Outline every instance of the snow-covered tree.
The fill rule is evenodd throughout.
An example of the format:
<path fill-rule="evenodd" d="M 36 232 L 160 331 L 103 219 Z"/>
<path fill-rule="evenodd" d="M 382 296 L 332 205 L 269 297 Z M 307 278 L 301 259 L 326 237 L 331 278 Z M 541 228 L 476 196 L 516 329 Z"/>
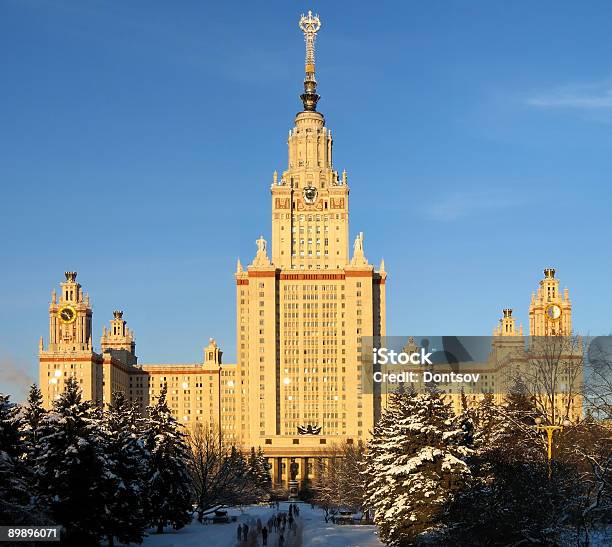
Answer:
<path fill-rule="evenodd" d="M 270 494 L 271 486 L 271 478 L 267 461 L 264 456 L 260 447 L 257 451 L 252 446 L 248 459 L 248 481 L 252 484 L 254 494 L 257 500 L 265 499 Z"/>
<path fill-rule="evenodd" d="M 105 513 L 101 517 L 101 526 L 110 546 L 113 547 L 115 537 L 122 543 L 141 543 L 147 523 L 145 513 L 144 484 L 147 472 L 148 460 L 139 429 L 139 413 L 136 407 L 128 402 L 122 392 L 113 393 L 113 402 L 105 413 L 103 423 L 104 447 L 107 463 L 107 482 L 104 491 L 107 496 L 105 503 Z"/>
<path fill-rule="evenodd" d="M 537 413 L 532 400 L 518 384 L 512 389 L 503 405 L 496 405 L 491 395 L 485 396 L 478 405 L 465 411 L 459 420 L 469 420 L 473 427 L 473 452 L 467 460 L 471 471 L 471 477 L 449 505 L 445 519 L 445 541 L 456 545 L 483 545 L 551 541 L 550 529 L 556 517 L 551 509 L 558 497 L 554 484 L 548 478 L 545 446 L 540 435 L 535 428 L 534 419 Z"/>
<path fill-rule="evenodd" d="M 21 427 L 23 434 L 24 440 L 30 451 L 37 443 L 39 429 L 46 412 L 42 405 L 42 394 L 38 386 L 34 384 L 30 386 L 27 402 L 21 406 Z"/>
<path fill-rule="evenodd" d="M 592 543 L 592 537 L 612 525 L 612 453 L 610 449 L 610 430 L 598 421 L 589 416 L 583 421 L 565 428 L 558 436 L 555 445 L 555 462 L 553 479 L 562 491 L 562 505 L 557 512 L 565 517 L 563 524 L 566 530 L 566 537 L 570 535 L 567 529 L 571 526 L 572 539 L 575 544 L 586 545 Z"/>
<path fill-rule="evenodd" d="M 418 394 L 414 392 L 401 392 L 391 395 L 388 407 L 375 427 L 366 455 L 365 471 L 368 507 L 374 510 L 381 537 L 385 542 L 393 544 L 408 544 L 440 527 L 445 508 L 452 500 L 455 492 L 464 484 L 470 473 L 466 460 L 471 451 L 466 445 L 466 432 L 456 419 L 449 404 L 445 402 L 441 393 L 432 390 Z"/>
<path fill-rule="evenodd" d="M 66 533 L 64 544 L 81 545 L 95 544 L 101 535 L 100 524 L 104 511 L 107 464 L 104 452 L 104 439 L 100 429 L 100 410 L 92 402 L 83 400 L 79 386 L 71 377 L 66 383 L 65 390 L 54 403 L 53 409 L 42 418 L 38 441 L 33 454 L 34 471 L 37 490 L 53 521 L 64 526 Z"/>
<path fill-rule="evenodd" d="M 163 387 L 155 405 L 149 407 L 143 435 L 145 448 L 149 455 L 148 475 L 146 485 L 146 495 L 149 507 L 148 512 L 149 521 L 156 527 L 158 533 L 163 533 L 165 525 L 172 525 L 176 530 L 189 523 L 191 519 L 192 495 L 190 477 L 188 472 L 189 448 L 186 442 L 186 435 L 181 431 L 181 427 L 172 415 L 166 400 L 166 387 Z"/>
<path fill-rule="evenodd" d="M 232 475 L 233 479 L 230 484 L 228 493 L 229 495 L 230 505 L 242 505 L 252 503 L 257 499 L 257 487 L 250 479 L 248 462 L 241 451 L 237 447 L 232 446 L 226 459 L 225 464 Z"/>
<path fill-rule="evenodd" d="M 24 461 L 24 456 L 26 452 L 26 446 L 23 442 L 20 430 L 20 421 L 17 406 L 10 403 L 9 396 L 0 394 L 0 522 L 4 524 L 27 524 L 30 511 L 29 476 Z"/>
<path fill-rule="evenodd" d="M 30 388 L 27 401 L 21 406 L 20 413 L 20 428 L 21 436 L 24 446 L 24 464 L 26 469 L 24 479 L 31 485 L 31 501 L 34 513 L 41 512 L 42 508 L 35 509 L 39 504 L 39 500 L 37 495 L 33 473 L 34 467 L 34 454 L 39 441 L 41 426 L 46 412 L 42 405 L 42 394 L 37 385 L 33 384 Z M 47 521 L 43 520 L 41 524 Z"/>

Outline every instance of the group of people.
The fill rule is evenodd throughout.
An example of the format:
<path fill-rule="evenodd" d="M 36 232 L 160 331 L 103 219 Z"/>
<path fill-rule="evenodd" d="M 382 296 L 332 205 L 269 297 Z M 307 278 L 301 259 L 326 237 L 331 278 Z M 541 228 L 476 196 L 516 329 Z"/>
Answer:
<path fill-rule="evenodd" d="M 297 529 L 296 517 L 299 516 L 299 506 L 293 503 L 289 504 L 288 512 L 278 512 L 271 516 L 265 526 L 258 517 L 255 523 L 251 522 L 251 526 L 246 523 L 238 525 L 237 532 L 237 537 L 238 545 L 242 546 L 246 545 L 250 547 L 258 545 L 260 536 L 263 546 L 267 546 L 269 537 L 274 533 L 278 534 L 277 547 L 285 547 L 289 534 L 296 535 Z M 275 506 L 278 511 L 279 505 L 276 501 Z"/>

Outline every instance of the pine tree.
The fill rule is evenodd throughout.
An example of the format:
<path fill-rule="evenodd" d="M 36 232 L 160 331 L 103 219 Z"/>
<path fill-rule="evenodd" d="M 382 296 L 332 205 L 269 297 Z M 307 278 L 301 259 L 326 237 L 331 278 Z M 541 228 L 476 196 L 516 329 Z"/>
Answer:
<path fill-rule="evenodd" d="M 449 509 L 446 520 L 446 541 L 456 545 L 483 545 L 533 542 L 546 544 L 551 540 L 546 532 L 554 517 L 550 509 L 554 496 L 554 485 L 548 480 L 544 447 L 538 433 L 533 426 L 536 413 L 533 402 L 518 388 L 511 391 L 503 405 L 495 405 L 492 396 L 486 396 L 476 407 L 465 412 L 474 423 L 474 451 L 468 461 L 472 475 L 467 485 L 455 498 Z"/>
<path fill-rule="evenodd" d="M 32 384 L 30 388 L 26 403 L 22 405 L 20 414 L 21 430 L 22 439 L 25 446 L 25 455 L 26 463 L 29 469 L 33 469 L 34 463 L 32 460 L 36 447 L 39 441 L 41 424 L 42 424 L 46 412 L 42 405 L 42 394 L 38 386 Z"/>
<path fill-rule="evenodd" d="M 53 520 L 64 527 L 66 532 L 65 544 L 80 545 L 96 544 L 101 534 L 100 523 L 105 511 L 104 505 L 107 467 L 104 452 L 104 441 L 100 428 L 100 410 L 92 402 L 83 400 L 80 389 L 73 377 L 66 382 L 65 390 L 54 404 L 52 410 L 44 416 L 40 425 L 39 439 L 33 454 L 34 469 L 37 489 Z"/>
<path fill-rule="evenodd" d="M 187 468 L 189 457 L 189 448 L 185 440 L 185 434 L 179 430 L 180 426 L 172 415 L 166 400 L 166 388 L 164 386 L 155 405 L 148 407 L 149 414 L 143 434 L 145 448 L 149 455 L 148 475 L 146 485 L 146 493 L 148 501 L 149 520 L 156 528 L 158 533 L 163 533 L 164 526 L 172 525 L 176 530 L 191 522 L 192 496 L 190 480 Z"/>
<path fill-rule="evenodd" d="M 22 407 L 21 413 L 22 425 L 23 431 L 29 432 L 31 437 L 29 440 L 30 444 L 35 445 L 37 442 L 36 434 L 46 412 L 42 405 L 42 394 L 39 388 L 35 383 L 30 386 L 27 402 Z"/>
<path fill-rule="evenodd" d="M 257 465 L 258 471 L 259 483 L 264 495 L 268 496 L 271 492 L 272 485 L 272 481 L 270 471 L 271 467 L 266 458 L 261 447 L 258 447 L 257 454 Z"/>
<path fill-rule="evenodd" d="M 147 469 L 147 456 L 138 426 L 139 414 L 134 405 L 129 404 L 122 392 L 113 393 L 113 401 L 104 416 L 103 430 L 104 436 L 104 447 L 108 465 L 107 482 L 105 490 L 107 495 L 105 517 L 101 524 L 110 547 L 114 546 L 114 537 L 123 543 L 140 543 L 144 535 L 146 523 L 144 492 L 144 485 Z"/>
<path fill-rule="evenodd" d="M 248 470 L 248 479 L 253 489 L 255 499 L 252 501 L 258 501 L 263 499 L 269 494 L 271 485 L 271 478 L 270 476 L 267 462 L 260 447 L 255 452 L 255 448 L 251 446 L 251 450 L 249 455 L 247 464 Z"/>
<path fill-rule="evenodd" d="M 27 520 L 31 509 L 30 505 L 29 486 L 27 479 L 27 472 L 24 462 L 26 447 L 22 440 L 20 432 L 20 423 L 17 406 L 10 403 L 9 396 L 0 395 L 0 523 L 5 524 L 32 524 Z"/>
<path fill-rule="evenodd" d="M 365 462 L 367 506 L 375 511 L 375 521 L 379 526 L 381 538 L 387 543 L 406 545 L 417 540 L 418 536 L 434 531 L 440 526 L 445 508 L 468 477 L 470 472 L 465 460 L 471 452 L 465 445 L 465 432 L 454 417 L 450 405 L 444 402 L 442 394 L 434 391 L 418 394 L 410 391 L 391 396 L 390 404 L 375 427 Z"/>
<path fill-rule="evenodd" d="M 243 505 L 253 503 L 256 498 L 256 488 L 250 478 L 248 461 L 244 457 L 241 451 L 234 446 L 232 446 L 224 464 L 228 474 L 232 477 L 230 482 L 227 487 L 229 495 L 228 500 L 228 505 Z"/>

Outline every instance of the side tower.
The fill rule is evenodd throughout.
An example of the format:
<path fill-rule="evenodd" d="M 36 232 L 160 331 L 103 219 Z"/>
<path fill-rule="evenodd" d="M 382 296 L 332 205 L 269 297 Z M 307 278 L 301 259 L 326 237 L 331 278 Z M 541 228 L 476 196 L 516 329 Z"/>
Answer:
<path fill-rule="evenodd" d="M 92 310 L 88 295 L 84 294 L 81 286 L 76 280 L 77 272 L 65 272 L 65 281 L 61 283 L 59 297 L 55 289 L 52 292 L 49 310 L 49 341 L 46 347 L 41 336 L 39 347 L 39 381 L 45 407 L 49 408 L 53 400 L 64 390 L 64 382 L 70 377 L 75 377 L 82 389 L 84 398 L 96 401 L 102 399 L 102 378 L 101 357 L 92 350 Z"/>
<path fill-rule="evenodd" d="M 568 290 L 566 287 L 561 295 L 559 281 L 555 276 L 555 268 L 545 268 L 544 273 L 544 279 L 540 283 L 537 292 L 532 294 L 529 310 L 530 336 L 568 336 L 572 334 L 572 308 Z"/>
<path fill-rule="evenodd" d="M 288 164 L 280 176 L 274 171 L 271 188 L 272 228 L 271 249 L 262 235 L 257 241 L 257 253 L 246 269 L 239 261 L 236 270 L 238 385 L 239 432 L 244 445 L 262 446 L 267 456 L 274 457 L 272 472 L 275 480 L 290 480 L 292 474 L 303 479 L 308 473 L 307 458 L 320 456 L 322 445 L 343 441 L 356 442 L 364 440 L 374 425 L 374 395 L 361 392 L 360 359 L 362 337 L 379 336 L 385 333 L 385 273 L 383 263 L 377 271 L 365 256 L 363 232 L 355 237 L 351 256 L 349 241 L 349 190 L 346 172 L 339 175 L 332 163 L 332 137 L 323 115 L 316 110 L 319 99 L 315 74 L 315 40 L 321 25 L 319 18 L 310 12 L 298 22 L 306 43 L 304 91 L 301 95 L 303 110 L 297 114 L 288 138 Z"/>
<path fill-rule="evenodd" d="M 104 327 L 101 339 L 101 347 L 103 362 L 103 402 L 108 403 L 112 402 L 113 393 L 121 391 L 132 401 L 137 401 L 143 409 L 148 399 L 144 392 L 144 380 L 134 367 L 138 361 L 135 352 L 135 338 L 133 332 L 127 327 L 127 323 L 123 318 L 123 311 L 115 310 L 109 328 Z"/>
<path fill-rule="evenodd" d="M 101 347 L 102 353 L 109 353 L 114 358 L 123 362 L 128 365 L 134 365 L 138 362 L 135 353 L 135 340 L 133 332 L 127 327 L 127 323 L 123 318 L 123 311 L 115 310 L 113 313 L 113 319 L 111 320 L 109 329 L 103 327 L 103 334 L 101 338 Z"/>
<path fill-rule="evenodd" d="M 498 326 L 494 329 L 493 336 L 498 337 L 505 337 L 510 336 L 514 337 L 523 335 L 523 329 L 521 325 L 517 326 L 515 317 L 513 317 L 513 310 L 510 308 L 506 308 L 502 310 L 502 316 L 499 320 Z"/>

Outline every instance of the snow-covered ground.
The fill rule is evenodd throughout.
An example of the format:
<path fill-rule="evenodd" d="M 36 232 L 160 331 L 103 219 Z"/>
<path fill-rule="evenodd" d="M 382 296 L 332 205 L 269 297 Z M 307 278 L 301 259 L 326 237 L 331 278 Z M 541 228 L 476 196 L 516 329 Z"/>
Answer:
<path fill-rule="evenodd" d="M 237 542 L 237 525 L 246 523 L 251 527 L 255 525 L 258 517 L 264 524 L 278 510 L 265 506 L 250 506 L 242 509 L 236 508 L 228 508 L 228 514 L 237 516 L 237 522 L 226 524 L 213 524 L 203 525 L 195 522 L 178 531 L 169 530 L 162 535 L 151 534 L 143 542 L 143 547 L 245 547 L 250 544 Z M 298 503 L 300 510 L 295 533 L 291 532 L 286 533 L 285 547 L 312 547 L 317 546 L 346 547 L 379 547 L 383 545 L 377 537 L 375 526 L 343 525 L 326 524 L 321 510 L 312 508 L 309 504 Z M 268 547 L 278 547 L 278 534 L 273 532 L 268 541 Z M 288 502 L 280 503 L 279 512 L 288 512 Z M 260 535 L 258 545 L 262 545 Z"/>
<path fill-rule="evenodd" d="M 310 505 L 300 505 L 305 509 L 299 513 L 303 524 L 302 541 L 301 545 L 305 547 L 324 546 L 341 547 L 345 546 L 360 547 L 383 546 L 376 533 L 376 526 L 370 525 L 336 525 L 330 522 L 326 524 L 321 510 L 317 509 L 311 510 Z"/>

